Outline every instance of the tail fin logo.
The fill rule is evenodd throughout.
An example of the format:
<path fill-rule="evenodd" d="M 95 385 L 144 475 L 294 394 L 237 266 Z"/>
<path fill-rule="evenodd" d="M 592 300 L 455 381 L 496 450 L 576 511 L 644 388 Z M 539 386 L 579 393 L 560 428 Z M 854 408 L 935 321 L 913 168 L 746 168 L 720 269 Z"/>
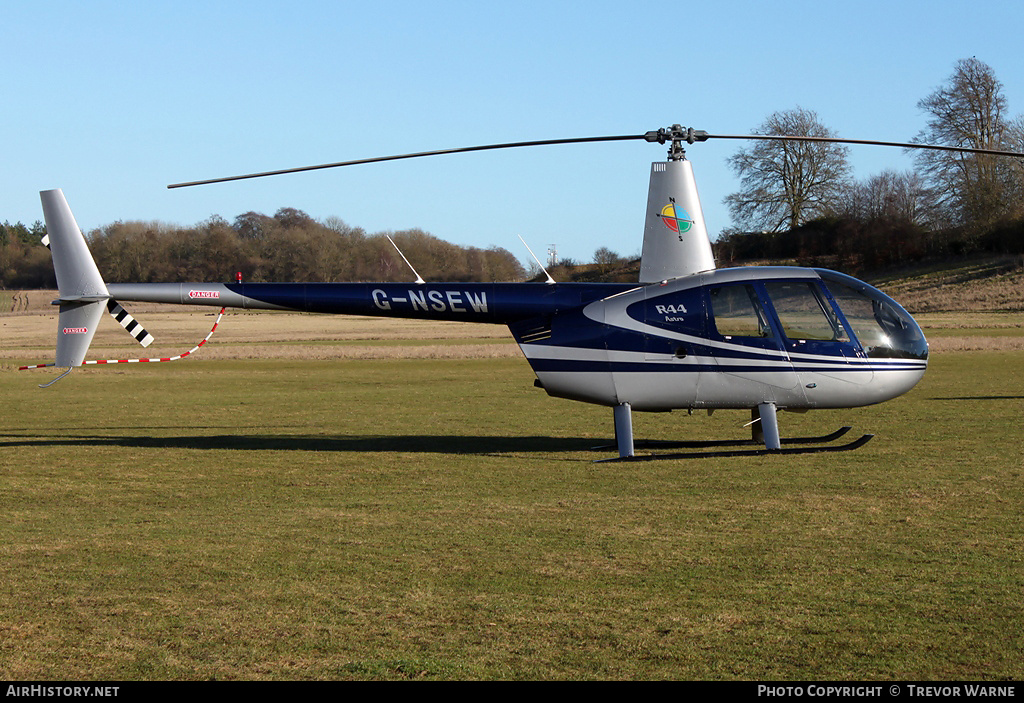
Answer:
<path fill-rule="evenodd" d="M 680 236 L 689 230 L 693 225 L 693 221 L 687 212 L 675 204 L 675 198 L 669 198 L 670 202 L 663 207 L 657 216 L 661 218 L 666 227 L 676 234 Z"/>

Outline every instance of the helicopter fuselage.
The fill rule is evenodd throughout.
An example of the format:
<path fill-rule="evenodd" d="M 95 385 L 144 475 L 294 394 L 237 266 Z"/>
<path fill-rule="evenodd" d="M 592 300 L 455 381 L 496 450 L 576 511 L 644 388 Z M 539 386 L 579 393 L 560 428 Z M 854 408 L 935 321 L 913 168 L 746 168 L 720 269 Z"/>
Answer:
<path fill-rule="evenodd" d="M 661 411 L 682 408 L 752 408 L 764 402 L 788 409 L 856 407 L 886 401 L 911 389 L 923 375 L 927 365 L 927 344 L 918 325 L 897 303 L 867 284 L 835 272 L 783 267 L 752 267 L 711 271 L 623 292 L 550 319 L 550 336 L 533 342 L 522 337 L 523 325 L 511 326 L 542 385 L 550 394 L 612 406 L 627 402 L 635 410 Z"/>
<path fill-rule="evenodd" d="M 786 409 L 854 407 L 882 402 L 908 391 L 920 380 L 927 366 L 927 342 L 913 318 L 888 296 L 860 281 L 836 272 L 792 267 L 745 267 L 707 271 L 654 284 L 510 283 L 363 283 L 108 284 L 110 294 L 117 299 L 249 308 L 462 321 L 508 325 L 543 388 L 550 395 L 615 407 L 626 402 L 637 410 L 752 408 L 767 402 Z"/>

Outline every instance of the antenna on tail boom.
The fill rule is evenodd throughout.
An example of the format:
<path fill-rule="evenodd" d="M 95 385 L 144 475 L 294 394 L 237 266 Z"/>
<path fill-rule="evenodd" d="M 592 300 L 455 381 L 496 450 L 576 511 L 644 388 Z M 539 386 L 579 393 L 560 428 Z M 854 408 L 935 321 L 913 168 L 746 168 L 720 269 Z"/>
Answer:
<path fill-rule="evenodd" d="M 385 235 L 394 247 L 406 264 L 407 264 L 414 274 L 416 278 L 415 283 L 420 284 L 426 283 L 425 281 L 418 273 L 395 242 L 390 235 Z"/>
<path fill-rule="evenodd" d="M 527 249 L 535 261 L 544 273 L 547 279 L 545 283 L 552 284 L 556 283 L 549 273 L 520 234 L 518 236 L 523 244 Z"/>

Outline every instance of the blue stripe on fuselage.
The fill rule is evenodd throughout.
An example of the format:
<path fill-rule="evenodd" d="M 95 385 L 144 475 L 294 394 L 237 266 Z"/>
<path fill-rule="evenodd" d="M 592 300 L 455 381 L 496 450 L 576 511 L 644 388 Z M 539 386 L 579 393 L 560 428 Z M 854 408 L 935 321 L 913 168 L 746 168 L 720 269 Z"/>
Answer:
<path fill-rule="evenodd" d="M 226 285 L 229 290 L 253 300 L 294 310 L 307 312 L 483 322 L 505 324 L 575 308 L 638 287 L 633 284 L 451 283 L 400 284 L 395 283 L 237 283 Z"/>

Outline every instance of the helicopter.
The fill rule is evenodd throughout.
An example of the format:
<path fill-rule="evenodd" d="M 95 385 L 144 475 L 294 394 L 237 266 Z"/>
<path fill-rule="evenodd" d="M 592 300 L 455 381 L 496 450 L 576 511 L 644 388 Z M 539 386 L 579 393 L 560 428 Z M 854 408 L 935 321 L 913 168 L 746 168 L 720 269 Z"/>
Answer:
<path fill-rule="evenodd" d="M 55 363 L 34 365 L 66 368 L 57 381 L 83 362 L 104 308 L 145 347 L 153 339 L 116 301 L 171 303 L 232 308 L 460 321 L 506 325 L 536 375 L 535 385 L 551 396 L 612 407 L 616 461 L 674 458 L 847 451 L 863 446 L 873 435 L 834 445 L 851 427 L 818 437 L 781 437 L 777 412 L 860 407 L 883 402 L 912 390 L 928 366 L 928 342 L 914 318 L 892 298 L 867 283 L 833 270 L 787 266 L 716 267 L 691 165 L 683 147 L 712 138 L 793 140 L 861 144 L 1020 156 L 1024 154 L 984 149 L 793 135 L 717 135 L 677 125 L 642 134 L 506 143 L 371 158 L 173 184 L 171 189 L 343 166 L 483 150 L 588 142 L 635 140 L 669 145 L 667 160 L 652 163 L 638 283 L 557 283 L 548 275 L 547 282 L 487 283 L 430 283 L 417 276 L 413 283 L 105 283 L 61 190 L 40 193 L 59 292 L 59 314 Z M 634 441 L 631 412 L 705 411 L 710 414 L 719 409 L 745 409 L 751 412 L 750 440 L 645 443 Z M 637 447 L 701 450 L 689 453 L 637 453 Z"/>

